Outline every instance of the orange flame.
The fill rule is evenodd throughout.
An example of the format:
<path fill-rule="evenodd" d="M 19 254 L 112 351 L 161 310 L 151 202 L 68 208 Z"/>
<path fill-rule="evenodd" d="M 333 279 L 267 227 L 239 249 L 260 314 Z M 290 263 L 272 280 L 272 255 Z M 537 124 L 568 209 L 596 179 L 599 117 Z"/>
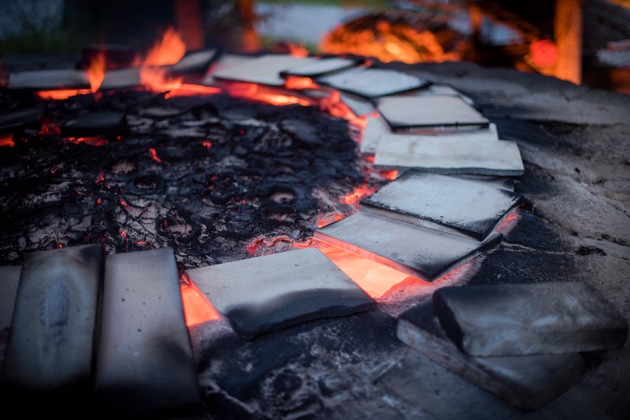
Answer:
<path fill-rule="evenodd" d="M 180 88 L 182 84 L 182 77 L 171 77 L 167 69 L 158 67 L 142 67 L 140 70 L 140 83 L 155 92 L 164 92 Z"/>
<path fill-rule="evenodd" d="M 164 33 L 161 39 L 155 43 L 151 50 L 146 55 L 140 64 L 142 67 L 155 66 L 161 66 L 175 64 L 183 57 L 186 52 L 186 47 L 184 42 L 176 30 L 171 27 L 169 27 Z"/>
<path fill-rule="evenodd" d="M 6 136 L 0 137 L 0 147 L 12 147 L 16 144 L 15 143 L 12 136 L 13 135 L 10 135 Z"/>
<path fill-rule="evenodd" d="M 87 70 L 88 79 L 91 87 L 91 91 L 94 92 L 98 91 L 105 77 L 105 73 L 106 65 L 105 55 L 104 51 L 99 51 L 94 57 L 89 66 Z"/>
<path fill-rule="evenodd" d="M 283 106 L 297 104 L 304 106 L 313 105 L 309 100 L 297 96 L 280 93 L 276 90 L 258 85 L 253 83 L 230 83 L 226 85 L 226 92 L 232 96 L 243 98 L 278 106 Z"/>
<path fill-rule="evenodd" d="M 215 321 L 221 319 L 221 315 L 218 311 L 198 288 L 185 273 L 181 278 L 180 287 L 186 323 L 189 328 L 202 323 L 210 321 Z"/>
<path fill-rule="evenodd" d="M 297 57 L 308 57 L 309 53 L 308 49 L 304 46 L 300 44 L 288 43 L 289 54 L 292 56 Z"/>

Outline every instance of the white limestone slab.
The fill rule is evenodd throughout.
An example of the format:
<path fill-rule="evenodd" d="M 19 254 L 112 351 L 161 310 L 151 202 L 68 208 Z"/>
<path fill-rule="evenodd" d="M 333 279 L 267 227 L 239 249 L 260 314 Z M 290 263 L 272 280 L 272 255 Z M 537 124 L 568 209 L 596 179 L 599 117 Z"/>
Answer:
<path fill-rule="evenodd" d="M 519 148 L 516 142 L 503 140 L 483 140 L 469 141 L 451 137 L 417 138 L 406 136 L 385 135 L 379 141 L 375 155 L 374 167 L 380 170 L 406 169 L 413 168 L 424 171 L 445 174 L 489 175 L 508 176 L 521 176 L 524 172 L 524 167 Z"/>
<path fill-rule="evenodd" d="M 386 141 L 396 141 L 403 138 L 408 138 L 421 140 L 425 139 L 430 140 L 437 138 L 464 141 L 491 140 L 499 140 L 498 132 L 495 124 L 490 123 L 487 128 L 479 128 L 453 131 L 449 130 L 445 131 L 435 131 L 425 134 L 420 134 L 416 132 L 406 131 L 395 132 L 381 116 L 368 117 L 362 142 L 360 148 L 361 153 L 370 156 L 374 156 L 379 143 L 384 135 L 391 135 Z"/>
<path fill-rule="evenodd" d="M 132 67 L 130 68 L 116 69 L 107 71 L 99 90 L 109 90 L 122 89 L 140 86 L 141 82 L 140 67 Z"/>
<path fill-rule="evenodd" d="M 369 296 L 318 249 L 306 248 L 200 268 L 187 271 L 189 277 L 208 298 L 217 309 L 222 314 L 230 321 L 236 333 L 244 339 L 252 339 L 262 334 L 310 320 L 328 317 L 337 317 L 375 308 L 376 302 Z"/>
<path fill-rule="evenodd" d="M 368 98 L 374 98 L 413 90 L 428 86 L 430 82 L 415 75 L 389 69 L 383 69 L 359 67 L 315 79 L 319 83 L 340 90 Z"/>
<path fill-rule="evenodd" d="M 315 231 L 315 238 L 329 244 L 391 267 L 416 277 L 431 281 L 484 251 L 498 245 L 503 236 L 495 232 L 491 233 L 483 242 L 422 227 L 394 219 L 360 211 L 352 215 Z"/>
<path fill-rule="evenodd" d="M 68 69 L 61 69 L 57 70 L 35 70 L 9 74 L 8 88 L 13 89 L 43 90 L 66 89 L 89 89 L 90 85 L 87 72 L 82 70 Z"/>
<path fill-rule="evenodd" d="M 291 76 L 300 77 L 307 77 L 312 78 L 317 77 L 354 67 L 361 62 L 359 60 L 339 57 L 327 57 L 325 58 L 317 58 L 313 61 L 293 67 L 281 72 L 282 76 L 287 77 Z"/>
<path fill-rule="evenodd" d="M 314 63 L 318 59 L 306 57 L 297 57 L 287 54 L 273 55 L 266 55 L 252 59 L 242 64 L 231 66 L 226 69 L 220 69 L 213 73 L 214 80 L 221 81 L 235 82 L 254 83 L 272 86 L 284 86 L 285 80 L 280 73 L 290 68 L 310 63 Z"/>
<path fill-rule="evenodd" d="M 398 95 L 384 97 L 377 100 L 376 105 L 380 113 L 394 130 L 424 127 L 449 127 L 476 126 L 487 127 L 490 121 L 460 97 L 449 95 L 428 95 L 420 96 Z"/>
<path fill-rule="evenodd" d="M 378 144 L 382 136 L 393 133 L 385 120 L 381 117 L 377 115 L 377 116 L 367 118 L 362 140 L 360 144 L 360 152 L 365 155 L 369 156 L 373 156 L 376 150 Z"/>
<path fill-rule="evenodd" d="M 183 56 L 177 63 L 172 66 L 170 70 L 172 74 L 191 73 L 193 72 L 202 73 L 206 71 L 210 65 L 216 58 L 219 52 L 219 50 L 215 48 L 209 49 L 190 52 Z"/>
<path fill-rule="evenodd" d="M 484 240 L 503 219 L 512 210 L 521 202 L 522 197 L 518 194 L 489 186 L 477 182 L 436 174 L 409 171 L 360 202 L 362 207 L 400 220 L 426 227 L 469 236 L 477 240 Z"/>

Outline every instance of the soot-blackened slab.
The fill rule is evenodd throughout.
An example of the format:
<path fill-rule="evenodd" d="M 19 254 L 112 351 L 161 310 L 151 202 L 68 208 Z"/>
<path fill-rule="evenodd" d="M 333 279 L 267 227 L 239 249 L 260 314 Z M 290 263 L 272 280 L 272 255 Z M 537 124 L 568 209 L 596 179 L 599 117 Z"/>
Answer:
<path fill-rule="evenodd" d="M 236 333 L 244 339 L 252 339 L 262 334 L 314 319 L 343 316 L 375 308 L 376 303 L 320 251 L 314 248 L 307 248 L 196 269 L 188 271 L 190 278 L 225 317 L 229 319 Z"/>
<path fill-rule="evenodd" d="M 115 418 L 119 417 L 168 416 L 175 417 L 189 414 L 199 409 L 200 397 L 188 331 L 185 322 L 177 268 L 173 250 L 169 248 L 109 255 L 106 261 L 102 305 L 102 316 L 95 382 L 97 403 L 103 416 Z"/>
<path fill-rule="evenodd" d="M 288 77 L 292 76 L 299 77 L 310 77 L 308 78 L 320 77 L 335 72 L 348 69 L 360 64 L 362 60 L 348 58 L 334 57 L 328 57 L 293 67 L 281 72 L 282 77 Z"/>
<path fill-rule="evenodd" d="M 81 70 L 65 69 L 60 70 L 36 70 L 10 74 L 8 87 L 11 89 L 38 90 L 75 89 L 90 89 L 90 85 L 87 72 Z"/>
<path fill-rule="evenodd" d="M 374 98 L 423 88 L 428 86 L 432 83 L 418 76 L 394 70 L 388 69 L 366 68 L 362 67 L 348 70 L 330 75 L 317 78 L 316 81 L 322 84 L 342 91 L 351 93 L 368 98 Z"/>
<path fill-rule="evenodd" d="M 483 242 L 426 228 L 383 216 L 361 211 L 346 218 L 315 231 L 315 238 L 335 246 L 365 257 L 416 277 L 431 281 L 484 251 L 493 248 L 501 242 L 502 236 L 495 232 L 489 235 Z"/>
<path fill-rule="evenodd" d="M 390 96 L 377 99 L 376 104 L 379 112 L 394 130 L 430 127 L 461 127 L 470 126 L 485 127 L 489 126 L 489 120 L 474 108 L 459 97 L 446 95 L 408 96 Z"/>
<path fill-rule="evenodd" d="M 515 407 L 527 410 L 538 410 L 563 393 L 579 379 L 584 369 L 584 359 L 577 353 L 545 355 L 483 357 L 472 357 L 460 351 L 445 334 L 435 316 L 431 303 L 428 302 L 410 309 L 401 315 L 398 322 L 397 335 L 399 339 L 426 356 L 474 384 L 494 394 Z"/>
<path fill-rule="evenodd" d="M 464 287 L 446 287 L 434 292 L 433 303 L 436 314 L 445 332 L 462 351 L 474 356 L 491 356 L 570 353 L 610 349 L 623 346 L 628 332 L 627 322 L 591 285 L 578 282 L 555 282 L 549 283 L 479 285 Z"/>
<path fill-rule="evenodd" d="M 4 266 L 0 268 L 0 369 L 4 359 L 4 355 L 8 338 L 17 292 L 21 270 L 21 266 Z"/>
<path fill-rule="evenodd" d="M 107 136 L 112 137 L 120 135 L 125 123 L 125 114 L 121 112 L 92 112 L 88 113 L 79 114 L 65 122 L 61 129 L 61 135 L 69 137 Z"/>
<path fill-rule="evenodd" d="M 510 176 L 521 176 L 524 172 L 524 167 L 519 148 L 516 142 L 500 140 L 481 140 L 471 141 L 464 139 L 438 136 L 417 138 L 413 136 L 383 135 L 379 141 L 375 155 L 375 168 L 388 170 L 395 169 L 408 169 L 413 168 L 428 172 L 450 175 L 458 174 L 481 175 Z"/>
<path fill-rule="evenodd" d="M 28 127 L 39 128 L 44 112 L 43 108 L 26 108 L 22 109 L 18 109 L 0 113 L 0 134 L 14 132 L 17 130 Z"/>
<path fill-rule="evenodd" d="M 104 252 L 100 245 L 85 245 L 74 247 L 35 252 L 27 255 L 22 266 L 8 342 L 3 367 L 3 383 L 9 390 L 27 398 L 36 406 L 45 406 L 56 410 L 81 411 L 87 408 L 92 394 L 92 372 L 95 336 L 98 322 L 99 295 L 103 273 Z"/>
<path fill-rule="evenodd" d="M 462 233 L 479 241 L 484 240 L 507 214 L 517 206 L 523 198 L 518 194 L 471 181 L 448 176 L 410 171 L 383 187 L 375 193 L 361 201 L 361 205 L 368 207 L 372 211 L 384 212 L 384 215 L 412 223 L 453 233 Z"/>

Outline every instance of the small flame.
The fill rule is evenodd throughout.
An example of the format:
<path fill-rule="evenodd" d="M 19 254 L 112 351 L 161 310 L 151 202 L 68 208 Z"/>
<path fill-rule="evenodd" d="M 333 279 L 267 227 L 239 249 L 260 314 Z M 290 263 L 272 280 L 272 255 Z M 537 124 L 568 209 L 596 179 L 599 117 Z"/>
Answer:
<path fill-rule="evenodd" d="M 15 144 L 14 140 L 12 135 L 10 135 L 6 136 L 0 137 L 0 147 L 13 147 Z"/>
<path fill-rule="evenodd" d="M 88 67 L 87 72 L 88 78 L 91 88 L 91 92 L 97 92 L 99 89 L 105 77 L 106 62 L 105 55 L 104 51 L 100 51 L 96 54 Z"/>
<path fill-rule="evenodd" d="M 143 67 L 140 70 L 140 83 L 155 92 L 164 92 L 178 89 L 181 87 L 183 78 L 181 77 L 172 77 L 166 68 L 154 67 Z"/>
<path fill-rule="evenodd" d="M 297 57 L 307 57 L 309 56 L 309 52 L 307 48 L 304 45 L 292 43 L 288 43 L 289 54 L 292 56 Z"/>
<path fill-rule="evenodd" d="M 140 64 L 142 67 L 155 66 L 161 66 L 175 64 L 186 54 L 186 45 L 177 31 L 170 26 L 163 34 L 161 39 L 155 43 L 151 50 L 146 55 Z"/>
<path fill-rule="evenodd" d="M 297 104 L 304 106 L 309 106 L 313 104 L 306 99 L 291 95 L 280 93 L 276 90 L 268 88 L 252 83 L 231 83 L 226 86 L 227 93 L 231 95 L 231 96 L 243 98 L 278 106 L 283 106 Z"/>
<path fill-rule="evenodd" d="M 198 288 L 190 279 L 186 273 L 181 278 L 180 287 L 186 323 L 189 328 L 202 323 L 219 320 L 222 318 L 218 311 Z"/>

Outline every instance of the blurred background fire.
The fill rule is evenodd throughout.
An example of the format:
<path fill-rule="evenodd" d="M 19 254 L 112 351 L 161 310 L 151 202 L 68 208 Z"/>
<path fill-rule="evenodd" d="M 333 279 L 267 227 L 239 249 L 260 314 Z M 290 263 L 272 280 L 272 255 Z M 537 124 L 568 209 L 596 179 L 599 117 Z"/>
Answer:
<path fill-rule="evenodd" d="M 174 27 L 181 36 L 188 51 L 218 45 L 232 52 L 291 52 L 295 54 L 334 54 L 363 56 L 384 62 L 422 63 L 467 60 L 483 66 L 506 67 L 553 76 L 579 84 L 630 94 L 630 0 L 533 0 L 526 2 L 503 0 L 299 0 L 237 0 L 229 1 L 207 0 L 24 0 L 20 1 L 0 0 L 0 58 L 13 54 L 46 53 L 73 53 L 87 44 L 120 44 L 136 50 L 148 50 L 168 27 Z"/>

